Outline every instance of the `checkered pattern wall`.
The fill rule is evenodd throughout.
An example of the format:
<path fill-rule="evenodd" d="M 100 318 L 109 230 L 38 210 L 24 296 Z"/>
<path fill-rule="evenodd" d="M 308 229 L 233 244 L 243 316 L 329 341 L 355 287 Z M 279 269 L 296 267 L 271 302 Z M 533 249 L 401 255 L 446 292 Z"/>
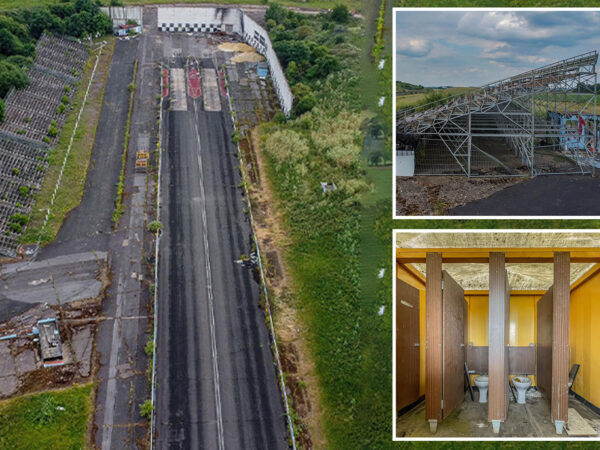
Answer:
<path fill-rule="evenodd" d="M 194 23 L 163 23 L 159 25 L 159 31 L 180 32 L 206 32 L 213 33 L 218 31 L 222 31 L 222 24 L 216 24 Z"/>

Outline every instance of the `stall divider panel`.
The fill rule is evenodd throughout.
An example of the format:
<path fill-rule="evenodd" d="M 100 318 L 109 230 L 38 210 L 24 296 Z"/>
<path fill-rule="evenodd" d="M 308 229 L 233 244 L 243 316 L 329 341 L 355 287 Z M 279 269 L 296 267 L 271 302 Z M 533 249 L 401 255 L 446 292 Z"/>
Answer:
<path fill-rule="evenodd" d="M 443 418 L 448 417 L 457 406 L 464 401 L 465 390 L 464 375 L 465 351 L 465 341 L 464 330 L 466 302 L 463 289 L 447 272 L 443 271 L 443 344 L 443 389 L 442 393 L 443 403 L 442 414 Z"/>
<path fill-rule="evenodd" d="M 396 279 L 396 385 L 396 407 L 397 411 L 413 403 L 419 399 L 420 369 L 419 329 L 419 290 L 400 279 Z"/>
<path fill-rule="evenodd" d="M 552 360 L 553 356 L 552 351 L 553 329 L 553 287 L 550 287 L 546 293 L 537 301 L 537 349 L 536 364 L 537 368 L 536 375 L 536 381 L 537 389 L 543 393 L 550 402 L 552 397 Z"/>
<path fill-rule="evenodd" d="M 488 365 L 489 374 L 488 397 L 488 420 L 494 424 L 494 431 L 499 431 L 499 423 L 506 419 L 508 394 L 508 337 L 507 328 L 509 301 L 508 295 L 507 274 L 505 267 L 505 254 L 500 252 L 491 252 L 489 259 L 489 356 Z"/>
<path fill-rule="evenodd" d="M 430 423 L 431 430 L 435 431 L 438 422 L 442 417 L 442 298 L 442 253 L 426 253 L 426 400 L 426 418 Z"/>
<path fill-rule="evenodd" d="M 552 420 L 557 428 L 557 433 L 562 431 L 562 425 L 566 424 L 568 416 L 568 381 L 570 354 L 569 341 L 570 286 L 570 252 L 555 252 L 554 257 L 553 313 L 552 368 L 552 400 L 551 404 Z M 560 420 L 560 424 L 555 423 Z"/>

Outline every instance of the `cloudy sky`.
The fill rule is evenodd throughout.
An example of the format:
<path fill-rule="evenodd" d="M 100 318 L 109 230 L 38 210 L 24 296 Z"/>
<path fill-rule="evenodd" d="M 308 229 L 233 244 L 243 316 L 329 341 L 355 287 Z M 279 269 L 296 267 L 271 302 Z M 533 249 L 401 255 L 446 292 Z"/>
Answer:
<path fill-rule="evenodd" d="M 429 86 L 478 86 L 546 64 L 593 50 L 600 51 L 600 12 L 591 11 L 422 11 L 396 11 L 396 80 Z"/>

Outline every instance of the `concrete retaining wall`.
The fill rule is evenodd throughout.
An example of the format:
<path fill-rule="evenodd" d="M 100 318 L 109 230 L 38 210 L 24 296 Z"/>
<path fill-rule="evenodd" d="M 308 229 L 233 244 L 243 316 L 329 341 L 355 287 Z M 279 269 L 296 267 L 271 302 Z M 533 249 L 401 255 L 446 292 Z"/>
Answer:
<path fill-rule="evenodd" d="M 143 7 L 137 7 L 134 6 L 130 7 L 100 7 L 101 11 L 108 15 L 112 19 L 115 26 L 118 26 L 126 24 L 128 20 L 135 20 L 138 24 L 143 25 L 142 21 L 143 17 Z"/>
<path fill-rule="evenodd" d="M 190 7 L 158 7 L 157 22 L 159 30 L 175 32 L 216 32 L 220 31 L 239 35 L 245 42 L 257 49 L 257 51 L 265 57 L 268 63 L 275 90 L 279 99 L 283 111 L 287 116 L 291 112 L 293 101 L 293 96 L 280 63 L 273 49 L 272 44 L 266 31 L 252 19 L 238 9 L 230 8 Z"/>

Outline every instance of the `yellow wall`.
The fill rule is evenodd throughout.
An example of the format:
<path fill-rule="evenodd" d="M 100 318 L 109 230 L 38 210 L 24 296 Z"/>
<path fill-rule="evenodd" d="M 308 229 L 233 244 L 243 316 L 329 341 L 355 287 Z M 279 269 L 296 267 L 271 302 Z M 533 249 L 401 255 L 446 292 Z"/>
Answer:
<path fill-rule="evenodd" d="M 540 296 L 538 295 L 519 295 L 510 297 L 509 332 L 509 345 L 514 346 L 529 346 L 530 343 L 536 343 L 537 334 L 536 325 L 537 318 L 536 303 Z M 466 299 L 469 305 L 469 342 L 472 342 L 474 346 L 488 346 L 488 334 L 489 322 L 488 318 L 489 308 L 489 298 L 485 295 L 467 295 Z"/>
<path fill-rule="evenodd" d="M 591 277 L 571 292 L 570 321 L 570 364 L 581 364 L 573 388 L 575 392 L 595 405 L 600 407 L 600 274 L 598 273 Z"/>
<path fill-rule="evenodd" d="M 509 324 L 509 345 L 514 346 L 529 346 L 529 343 L 537 343 L 537 310 L 536 305 L 540 295 L 513 295 L 510 299 Z M 488 346 L 489 312 L 489 297 L 486 295 L 466 295 L 466 299 L 468 303 L 468 319 L 469 341 L 475 346 Z M 535 386 L 535 376 L 531 375 L 533 382 Z M 474 376 L 470 376 L 472 381 Z"/>

